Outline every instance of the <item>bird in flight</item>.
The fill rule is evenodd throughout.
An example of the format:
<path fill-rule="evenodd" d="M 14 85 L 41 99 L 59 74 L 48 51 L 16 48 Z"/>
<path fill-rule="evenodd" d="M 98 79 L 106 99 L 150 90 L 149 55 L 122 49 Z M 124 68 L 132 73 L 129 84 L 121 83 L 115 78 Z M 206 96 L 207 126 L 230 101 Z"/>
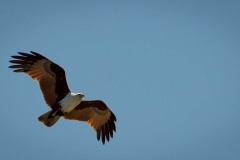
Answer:
<path fill-rule="evenodd" d="M 105 144 L 105 140 L 109 141 L 111 136 L 113 139 L 113 132 L 116 132 L 115 121 L 116 123 L 116 118 L 114 114 L 106 105 L 103 101 L 99 100 L 94 100 L 88 101 L 82 100 L 84 96 L 82 93 L 72 93 L 69 88 L 67 84 L 65 73 L 64 69 L 55 63 L 38 53 L 31 51 L 30 50 L 31 54 L 20 52 L 17 53 L 20 55 L 14 56 L 10 56 L 15 59 L 8 62 L 15 64 L 8 67 L 13 68 L 15 72 L 19 73 L 23 72 L 30 76 L 34 80 L 38 81 L 42 94 L 46 103 L 51 109 L 51 110 L 45 113 L 37 119 L 45 125 L 45 126 L 50 127 L 58 121 L 61 116 L 66 119 L 73 120 L 84 121 L 96 131 L 97 139 L 102 141 L 103 144 Z"/>

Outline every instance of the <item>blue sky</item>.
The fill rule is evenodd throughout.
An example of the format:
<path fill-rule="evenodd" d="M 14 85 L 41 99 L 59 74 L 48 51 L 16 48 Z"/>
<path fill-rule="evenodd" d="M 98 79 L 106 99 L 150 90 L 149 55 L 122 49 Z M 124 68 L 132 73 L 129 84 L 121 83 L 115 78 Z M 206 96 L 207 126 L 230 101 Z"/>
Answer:
<path fill-rule="evenodd" d="M 240 20 L 240 2 L 235 0 L 227 1 L 221 0 L 217 1 L 211 0 L 160 1 L 155 0 L 147 1 L 76 1 L 32 1 L 28 0 L 16 1 L 0 0 L 0 24 L 0 67 L 1 81 L 0 152 L 1 159 L 11 160 L 20 159 L 56 159 L 60 160 L 67 159 L 135 159 L 143 160 L 147 159 L 176 160 L 227 160 L 239 160 L 240 156 L 240 62 Z M 47 128 L 37 121 L 37 117 L 49 110 L 43 99 L 37 83 L 24 74 L 15 74 L 8 68 L 10 57 L 20 51 L 27 52 L 31 50 L 38 52 L 60 65 L 65 69 L 69 86 L 72 92 L 84 92 L 86 100 L 102 99 L 117 116 L 117 132 L 109 143 L 103 145 L 97 141 L 96 136 L 92 129 L 84 123 L 73 121 L 61 120 L 51 128 Z"/>

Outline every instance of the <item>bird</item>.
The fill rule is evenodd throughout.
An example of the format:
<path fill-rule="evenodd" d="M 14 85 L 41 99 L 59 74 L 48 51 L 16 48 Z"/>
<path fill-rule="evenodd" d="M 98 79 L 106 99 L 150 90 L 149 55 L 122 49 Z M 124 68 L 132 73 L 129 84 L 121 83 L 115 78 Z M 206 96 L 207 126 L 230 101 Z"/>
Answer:
<path fill-rule="evenodd" d="M 108 141 L 113 137 L 113 133 L 116 132 L 116 127 L 115 123 L 117 120 L 114 114 L 107 106 L 102 100 L 83 100 L 85 94 L 81 93 L 72 93 L 69 88 L 67 83 L 65 71 L 63 68 L 49 59 L 38 53 L 30 50 L 30 53 L 18 52 L 17 51 L 18 55 L 11 56 L 13 59 L 9 61 L 12 65 L 8 67 L 14 69 L 13 72 L 20 73 L 25 73 L 33 79 L 37 81 L 39 85 L 44 99 L 46 103 L 51 109 L 51 110 L 38 117 L 38 120 L 46 126 L 49 127 L 53 126 L 59 119 L 61 117 L 68 120 L 74 120 L 86 122 L 87 124 L 95 130 L 98 141 L 102 141 L 104 145 L 106 140 Z"/>

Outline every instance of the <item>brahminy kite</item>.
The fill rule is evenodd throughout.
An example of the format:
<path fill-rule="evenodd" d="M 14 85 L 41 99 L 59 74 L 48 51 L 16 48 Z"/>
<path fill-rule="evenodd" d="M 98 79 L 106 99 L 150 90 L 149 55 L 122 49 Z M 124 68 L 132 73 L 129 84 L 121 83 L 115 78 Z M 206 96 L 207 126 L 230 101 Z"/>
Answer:
<path fill-rule="evenodd" d="M 60 117 L 71 120 L 85 121 L 89 125 L 95 130 L 97 135 L 97 139 L 100 140 L 101 139 L 103 144 L 105 144 L 105 138 L 108 142 L 111 136 L 113 139 L 113 132 L 116 132 L 115 121 L 116 123 L 116 118 L 114 114 L 106 105 L 103 101 L 99 100 L 85 101 L 81 99 L 85 96 L 81 93 L 72 93 L 69 88 L 67 84 L 65 73 L 64 69 L 55 63 L 43 56 L 38 53 L 31 51 L 32 54 L 18 52 L 19 56 L 11 56 L 15 59 L 8 61 L 14 64 L 8 68 L 15 68 L 14 72 L 18 73 L 23 72 L 29 75 L 33 80 L 37 80 L 40 86 L 41 91 L 43 96 L 46 103 L 51 109 L 50 111 L 40 116 L 38 120 L 48 127 L 50 127 L 55 124 Z"/>

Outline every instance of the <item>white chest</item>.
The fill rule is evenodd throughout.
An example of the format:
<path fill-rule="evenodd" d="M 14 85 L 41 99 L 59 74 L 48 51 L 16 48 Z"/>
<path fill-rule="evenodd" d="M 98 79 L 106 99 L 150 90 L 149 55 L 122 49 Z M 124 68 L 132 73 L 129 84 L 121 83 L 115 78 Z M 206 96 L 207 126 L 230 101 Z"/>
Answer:
<path fill-rule="evenodd" d="M 82 96 L 78 94 L 76 94 L 69 92 L 60 102 L 59 100 L 60 107 L 61 105 L 61 110 L 63 113 L 67 113 L 71 111 L 81 102 L 82 98 Z"/>

